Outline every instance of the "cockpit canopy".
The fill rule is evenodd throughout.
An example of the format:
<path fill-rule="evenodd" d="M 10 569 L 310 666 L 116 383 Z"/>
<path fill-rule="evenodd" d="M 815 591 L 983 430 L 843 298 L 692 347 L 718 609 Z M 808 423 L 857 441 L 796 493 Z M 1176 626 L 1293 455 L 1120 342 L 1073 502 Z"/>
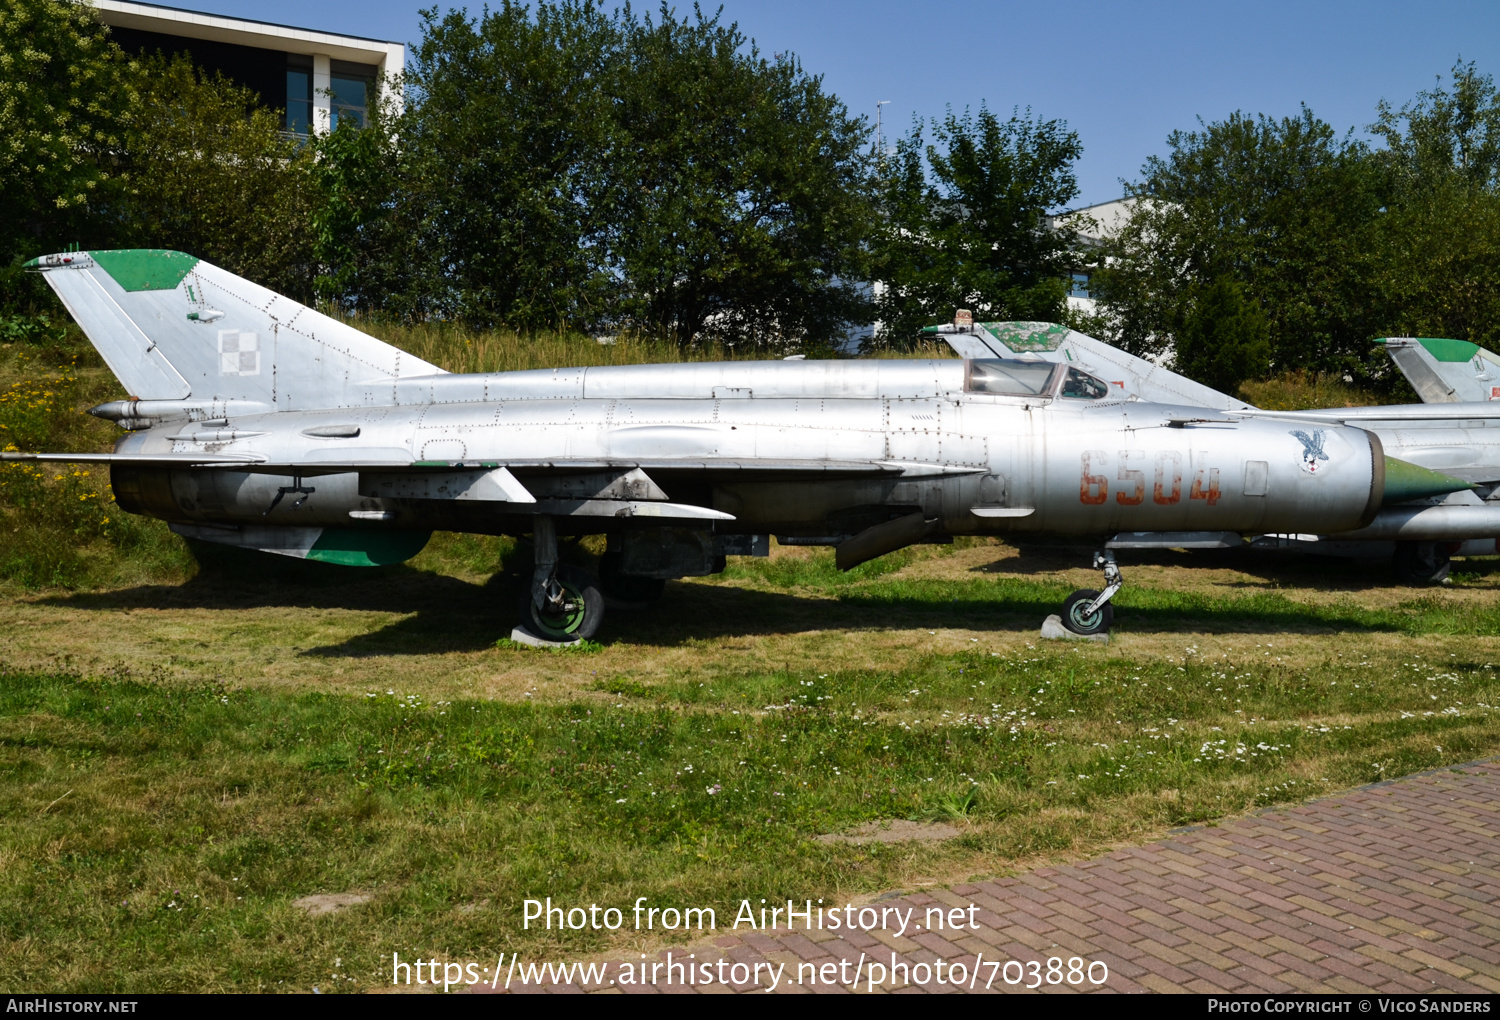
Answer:
<path fill-rule="evenodd" d="M 966 392 L 1045 398 L 1055 396 L 1069 399 L 1100 400 L 1110 395 L 1108 385 L 1103 381 L 1074 367 L 1052 362 L 999 359 L 975 359 L 967 362 Z"/>
<path fill-rule="evenodd" d="M 1068 367 L 1058 394 L 1064 398 L 1095 400 L 1107 397 L 1109 393 L 1108 385 L 1103 381 L 1076 368 Z"/>

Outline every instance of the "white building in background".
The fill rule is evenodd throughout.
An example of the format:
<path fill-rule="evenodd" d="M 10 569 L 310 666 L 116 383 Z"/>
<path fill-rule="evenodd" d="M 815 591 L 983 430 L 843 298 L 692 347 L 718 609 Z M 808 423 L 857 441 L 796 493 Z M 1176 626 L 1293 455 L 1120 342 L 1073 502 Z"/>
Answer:
<path fill-rule="evenodd" d="M 1098 246 L 1120 229 L 1132 215 L 1139 199 L 1125 197 L 1067 211 L 1046 218 L 1047 227 L 1053 230 L 1068 229 L 1077 233 L 1086 248 Z M 1099 304 L 1090 289 L 1090 274 L 1084 270 L 1072 274 L 1072 284 L 1066 300 L 1070 310 L 1089 315 L 1097 314 Z M 881 327 L 878 321 L 871 326 L 853 327 L 839 347 L 843 350 L 853 351 Z M 882 280 L 871 283 L 871 296 L 878 299 L 887 285 Z"/>
<path fill-rule="evenodd" d="M 398 75 L 404 70 L 405 44 L 120 0 L 90 0 L 99 20 L 110 29 L 111 38 L 131 55 L 160 52 L 169 56 L 184 52 L 203 69 L 219 73 L 257 93 L 266 107 L 283 112 L 283 128 L 292 133 L 328 132 L 341 120 L 353 118 L 363 125 L 376 89 L 384 77 Z"/>
<path fill-rule="evenodd" d="M 1065 212 L 1048 218 L 1048 224 L 1053 229 L 1069 229 L 1075 231 L 1087 246 L 1097 246 L 1121 228 L 1128 221 L 1136 206 L 1138 199 L 1126 197 Z M 1070 309 L 1090 315 L 1097 314 L 1097 302 L 1090 290 L 1089 273 L 1075 272 L 1067 301 Z"/>

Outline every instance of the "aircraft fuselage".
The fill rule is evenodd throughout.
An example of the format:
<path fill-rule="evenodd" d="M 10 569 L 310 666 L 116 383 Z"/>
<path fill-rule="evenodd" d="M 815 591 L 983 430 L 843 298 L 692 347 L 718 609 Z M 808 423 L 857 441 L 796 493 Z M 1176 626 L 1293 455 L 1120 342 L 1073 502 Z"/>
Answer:
<path fill-rule="evenodd" d="M 116 496 L 127 510 L 183 522 L 455 530 L 500 533 L 528 530 L 525 518 L 544 511 L 557 517 L 560 533 L 604 533 L 633 522 L 566 486 L 568 474 L 641 469 L 669 503 L 711 509 L 716 531 L 811 536 L 849 534 L 883 507 L 918 509 L 948 534 L 1027 533 L 1098 535 L 1127 530 L 1340 531 L 1357 527 L 1379 502 L 1377 454 L 1367 431 L 1338 425 L 1319 427 L 1315 454 L 1288 424 L 1149 403 L 972 392 L 959 360 L 661 365 L 402 380 L 402 393 L 372 393 L 368 406 L 280 411 L 211 419 L 212 403 L 188 421 L 166 421 L 121 439 L 117 454 L 240 455 L 301 467 L 299 474 L 114 465 Z M 545 506 L 490 499 L 410 498 L 371 491 L 381 467 L 439 464 L 460 470 L 504 466 Z M 275 499 L 279 490 L 311 488 L 305 499 Z"/>

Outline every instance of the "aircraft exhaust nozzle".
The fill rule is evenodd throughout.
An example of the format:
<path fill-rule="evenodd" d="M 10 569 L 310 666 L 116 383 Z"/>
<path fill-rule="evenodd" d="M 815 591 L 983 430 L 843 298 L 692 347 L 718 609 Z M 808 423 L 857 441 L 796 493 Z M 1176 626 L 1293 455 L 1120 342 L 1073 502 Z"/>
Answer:
<path fill-rule="evenodd" d="M 1384 459 L 1385 466 L 1383 491 L 1381 506 L 1387 506 L 1475 488 L 1473 483 L 1386 455 Z"/>

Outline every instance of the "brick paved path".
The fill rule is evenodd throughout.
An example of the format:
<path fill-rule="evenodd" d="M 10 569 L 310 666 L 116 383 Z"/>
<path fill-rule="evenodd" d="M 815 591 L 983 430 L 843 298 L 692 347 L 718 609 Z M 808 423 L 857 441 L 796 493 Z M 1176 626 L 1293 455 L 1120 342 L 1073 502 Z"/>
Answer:
<path fill-rule="evenodd" d="M 676 961 L 692 951 L 696 962 L 786 963 L 780 991 L 847 993 L 842 985 L 799 986 L 794 979 L 799 964 L 821 964 L 861 958 L 932 964 L 939 959 L 971 968 L 982 957 L 978 989 L 990 974 L 989 961 L 1079 957 L 1108 963 L 1107 991 L 1216 992 L 1500 992 L 1500 761 L 1490 761 L 1405 778 L 1288 810 L 1276 810 L 1066 867 L 877 901 L 876 907 L 914 907 L 919 922 L 928 906 L 979 904 L 977 931 L 908 934 L 787 930 L 723 934 L 711 944 L 672 951 Z M 512 991 L 685 992 L 687 987 L 611 985 L 516 988 Z M 905 992 L 956 991 L 950 985 L 904 988 Z M 1014 991 L 996 979 L 994 990 Z M 756 989 L 748 979 L 737 990 Z"/>

